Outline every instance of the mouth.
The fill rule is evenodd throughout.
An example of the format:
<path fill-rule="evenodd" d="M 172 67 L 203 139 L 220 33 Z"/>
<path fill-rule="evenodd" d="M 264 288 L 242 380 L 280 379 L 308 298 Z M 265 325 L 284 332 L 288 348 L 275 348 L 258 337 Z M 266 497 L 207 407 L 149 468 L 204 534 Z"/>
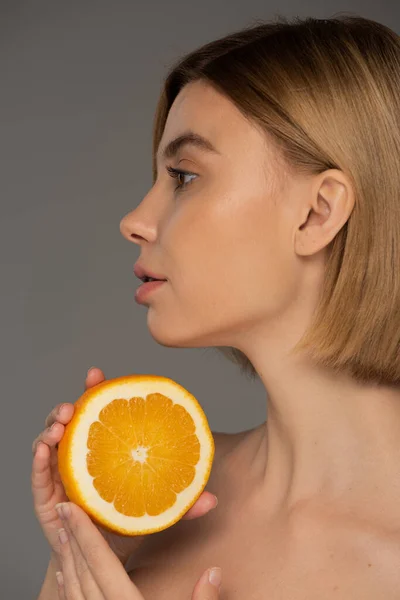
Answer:
<path fill-rule="evenodd" d="M 134 274 L 142 281 L 146 283 L 146 282 L 153 281 L 167 281 L 167 280 L 163 275 L 152 272 L 146 268 L 138 264 L 136 264 L 134 268 Z"/>
<path fill-rule="evenodd" d="M 166 281 L 166 279 L 161 279 L 153 278 L 148 276 L 144 276 L 140 278 L 144 283 L 156 281 Z"/>

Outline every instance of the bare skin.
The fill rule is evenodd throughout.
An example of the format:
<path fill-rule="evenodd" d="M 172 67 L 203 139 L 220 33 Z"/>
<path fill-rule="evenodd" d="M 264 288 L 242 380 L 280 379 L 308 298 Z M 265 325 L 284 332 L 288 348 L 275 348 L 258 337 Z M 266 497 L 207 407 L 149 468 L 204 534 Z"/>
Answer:
<path fill-rule="evenodd" d="M 187 600 L 196 574 L 211 563 L 221 565 L 225 583 L 221 592 L 221 600 L 242 600 L 247 597 L 256 600 L 352 600 L 359 598 L 366 600 L 398 600 L 400 587 L 400 518 L 387 529 L 382 528 L 380 523 L 366 522 L 355 515 L 341 516 L 327 507 L 324 513 L 319 506 L 299 508 L 292 512 L 282 511 L 270 515 L 251 493 L 256 483 L 251 468 L 252 460 L 258 451 L 263 425 L 253 430 L 236 434 L 213 433 L 216 444 L 216 456 L 211 477 L 206 488 L 216 493 L 219 500 L 218 507 L 198 522 L 181 522 L 152 539 L 150 535 L 133 555 L 127 569 L 132 580 L 144 596 L 161 600 Z"/>
<path fill-rule="evenodd" d="M 217 509 L 198 523 L 180 523 L 161 538 L 146 541 L 139 554 L 144 565 L 135 569 L 135 581 L 151 596 L 167 599 L 173 588 L 175 600 L 189 597 L 191 570 L 199 562 L 206 567 L 213 558 L 224 568 L 224 599 L 249 598 L 252 584 L 255 598 L 277 600 L 390 599 L 400 597 L 400 510 L 400 389 L 387 386 L 362 385 L 342 375 L 330 373 L 291 352 L 310 324 L 320 295 L 330 243 L 350 218 L 356 202 L 350 176 L 340 169 L 330 169 L 312 176 L 289 173 L 279 159 L 278 151 L 260 130 L 244 116 L 230 100 L 204 82 L 196 81 L 184 86 L 171 107 L 158 151 L 156 181 L 141 202 L 120 222 L 121 235 L 141 248 L 140 264 L 168 281 L 147 297 L 147 324 L 154 341 L 168 347 L 201 347 L 232 346 L 242 351 L 252 362 L 265 388 L 268 414 L 267 422 L 248 434 L 215 439 L 233 447 L 215 461 L 210 488 L 220 497 Z M 166 160 L 163 153 L 169 142 L 190 130 L 205 137 L 218 150 L 212 153 L 186 143 L 173 158 Z M 172 180 L 167 166 L 188 172 Z"/>

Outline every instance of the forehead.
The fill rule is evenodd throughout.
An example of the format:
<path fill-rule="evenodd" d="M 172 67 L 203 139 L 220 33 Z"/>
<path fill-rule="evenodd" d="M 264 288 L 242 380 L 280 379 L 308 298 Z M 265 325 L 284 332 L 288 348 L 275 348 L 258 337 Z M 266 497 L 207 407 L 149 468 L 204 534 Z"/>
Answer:
<path fill-rule="evenodd" d="M 242 114 L 230 99 L 205 82 L 197 81 L 188 84 L 181 90 L 170 109 L 161 141 L 159 146 L 158 159 L 161 159 L 163 150 L 171 140 L 190 130 L 195 132 L 208 139 L 221 154 L 228 155 L 233 151 L 237 152 L 239 148 L 244 152 L 259 150 L 265 146 L 265 138 L 260 130 L 246 118 Z"/>
<path fill-rule="evenodd" d="M 204 81 L 194 81 L 184 86 L 175 99 L 171 107 L 168 117 L 170 121 L 190 119 L 197 117 L 206 123 L 208 122 L 212 123 L 219 120 L 218 118 L 224 115 L 229 115 L 231 118 L 237 110 L 233 103 L 224 95 L 219 92 L 211 85 Z M 187 125 L 193 125 L 193 123 L 187 123 Z"/>

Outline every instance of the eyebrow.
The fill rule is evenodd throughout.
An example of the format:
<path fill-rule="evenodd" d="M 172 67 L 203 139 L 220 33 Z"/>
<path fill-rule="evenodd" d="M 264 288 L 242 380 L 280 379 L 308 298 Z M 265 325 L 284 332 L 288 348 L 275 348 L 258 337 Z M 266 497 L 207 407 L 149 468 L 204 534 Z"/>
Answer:
<path fill-rule="evenodd" d="M 164 160 L 173 158 L 183 146 L 191 145 L 201 150 L 206 152 L 220 154 L 220 153 L 208 139 L 192 131 L 187 131 L 169 142 L 162 152 L 160 157 Z M 158 159 L 159 154 L 157 156 Z"/>

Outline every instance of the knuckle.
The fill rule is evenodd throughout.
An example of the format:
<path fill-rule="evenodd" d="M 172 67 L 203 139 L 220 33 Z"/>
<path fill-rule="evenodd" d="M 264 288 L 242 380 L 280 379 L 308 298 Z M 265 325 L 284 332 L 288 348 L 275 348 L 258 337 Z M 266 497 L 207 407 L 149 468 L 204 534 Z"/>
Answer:
<path fill-rule="evenodd" d="M 76 567 L 76 569 L 78 577 L 81 577 L 90 574 L 90 571 L 89 566 L 86 561 L 82 560 L 77 560 Z"/>
<path fill-rule="evenodd" d="M 94 569 L 98 563 L 99 564 L 100 553 L 100 549 L 97 545 L 93 545 L 84 550 L 86 551 L 85 552 L 88 569 L 91 565 Z"/>
<path fill-rule="evenodd" d="M 42 438 L 42 434 L 38 435 L 33 442 L 32 447 L 32 454 L 34 455 L 36 451 L 37 446 L 39 442 L 43 441 Z"/>
<path fill-rule="evenodd" d="M 69 530 L 74 537 L 79 537 L 79 519 L 78 522 L 72 506 L 71 503 L 69 507 L 70 509 L 70 513 L 68 517 L 67 529 Z"/>
<path fill-rule="evenodd" d="M 71 598 L 71 600 L 74 598 L 80 598 L 82 597 L 82 593 L 81 586 L 79 580 L 76 576 L 75 574 L 70 574 L 69 579 L 70 579 L 69 584 L 69 591 L 71 595 L 67 595 L 67 599 Z"/>
<path fill-rule="evenodd" d="M 68 521 L 67 525 L 73 534 L 75 534 L 79 526 L 79 519 L 76 514 L 74 505 L 70 502 L 68 502 L 69 513 L 68 517 Z"/>
<path fill-rule="evenodd" d="M 47 416 L 45 420 L 45 426 L 48 427 L 56 420 L 56 416 L 61 406 L 61 404 L 59 404 L 51 410 L 51 411 Z"/>
<path fill-rule="evenodd" d="M 63 544 L 60 542 L 58 542 L 54 549 L 54 550 L 60 559 L 62 563 L 65 561 L 68 555 L 68 544 Z"/>

